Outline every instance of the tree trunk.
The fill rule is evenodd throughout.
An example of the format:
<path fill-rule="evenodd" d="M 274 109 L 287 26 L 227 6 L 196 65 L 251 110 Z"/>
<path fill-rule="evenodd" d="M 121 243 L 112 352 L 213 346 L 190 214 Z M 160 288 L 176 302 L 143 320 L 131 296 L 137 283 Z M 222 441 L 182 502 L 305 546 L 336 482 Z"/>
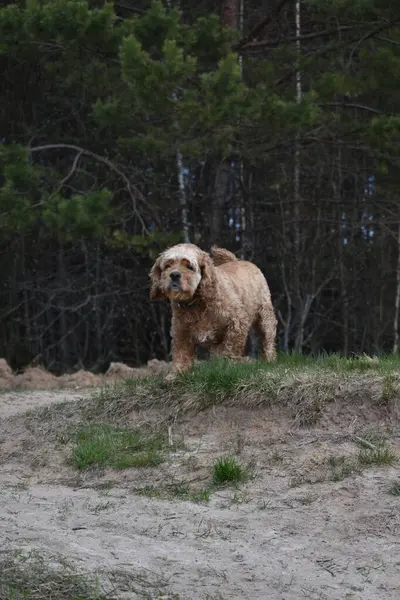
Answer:
<path fill-rule="evenodd" d="M 315 296 L 307 293 L 305 300 L 302 305 L 302 308 L 297 329 L 295 342 L 294 347 L 294 354 L 302 354 L 304 338 L 304 330 L 305 324 L 307 320 L 311 306 Z"/>
<path fill-rule="evenodd" d="M 64 261 L 64 251 L 61 240 L 59 241 L 58 260 L 58 266 L 60 294 L 58 305 L 59 311 L 60 335 L 60 355 L 62 368 L 65 368 L 68 364 L 68 350 L 67 339 L 68 335 L 67 322 L 65 308 L 65 296 L 67 292 L 67 285 L 68 287 Z"/>
<path fill-rule="evenodd" d="M 294 159 L 294 208 L 293 212 L 294 216 L 293 232 L 294 244 L 294 268 L 293 279 L 295 291 L 298 328 L 296 335 L 294 351 L 298 353 L 302 354 L 302 348 L 305 319 L 308 314 L 309 308 L 307 310 L 308 300 L 303 304 L 300 286 L 300 265 L 301 243 L 300 220 L 300 165 L 301 157 L 299 136 L 296 132 Z M 302 99 L 302 88 L 301 73 L 298 66 L 300 55 L 301 47 L 299 38 L 301 34 L 300 11 L 300 0 L 296 0 L 296 51 L 296 101 L 299 105 Z"/>
<path fill-rule="evenodd" d="M 221 237 L 222 220 L 224 208 L 228 195 L 231 172 L 231 168 L 230 161 L 224 159 L 217 168 L 214 183 L 214 192 L 212 200 L 212 206 L 210 230 L 210 241 L 211 245 L 221 243 L 220 237 Z"/>
<path fill-rule="evenodd" d="M 229 182 L 231 175 L 231 161 L 224 158 L 217 168 L 214 183 L 214 192 L 212 198 L 210 232 L 210 240 L 211 244 L 220 244 L 221 230 L 223 211 L 227 198 L 229 189 Z M 221 0 L 220 8 L 221 14 L 221 22 L 222 26 L 236 28 L 238 15 L 238 0 Z"/>
<path fill-rule="evenodd" d="M 240 216 L 241 221 L 240 224 L 241 229 L 240 240 L 241 242 L 240 257 L 243 261 L 246 257 L 246 231 L 247 227 L 246 218 L 246 211 L 245 200 L 243 191 L 244 181 L 244 168 L 243 161 L 240 159 L 239 168 L 240 194 L 241 201 Z M 239 0 L 239 30 L 242 38 L 243 33 L 244 11 L 244 0 Z M 240 53 L 239 58 L 240 73 L 243 78 L 243 55 Z M 255 343 L 254 336 L 250 335 L 252 351 L 254 351 L 254 347 Z"/>
<path fill-rule="evenodd" d="M 397 247 L 397 258 L 396 281 L 395 309 L 394 323 L 393 325 L 394 333 L 393 354 L 397 354 L 399 350 L 399 321 L 400 299 L 400 222 L 398 226 Z"/>
<path fill-rule="evenodd" d="M 29 306 L 29 297 L 28 292 L 26 288 L 27 277 L 25 265 L 25 238 L 24 234 L 21 234 L 20 243 L 21 243 L 20 248 L 21 264 L 20 268 L 23 287 L 24 316 L 25 335 L 29 345 L 30 345 L 32 336 L 31 335 L 31 326 Z"/>
<path fill-rule="evenodd" d="M 80 362 L 83 367 L 86 363 L 89 353 L 91 333 L 91 326 L 90 319 L 86 318 L 84 326 L 84 338 L 82 341 L 82 349 L 80 353 Z M 81 242 L 82 251 L 84 255 L 85 267 L 86 281 L 87 285 L 91 278 L 90 273 L 89 255 L 86 243 L 83 238 Z"/>
<path fill-rule="evenodd" d="M 221 0 L 221 21 L 222 25 L 233 28 L 237 28 L 238 10 L 238 0 Z"/>
<path fill-rule="evenodd" d="M 103 356 L 102 351 L 102 342 L 101 319 L 101 302 L 100 298 L 101 288 L 100 286 L 101 282 L 101 267 L 100 244 L 98 241 L 96 244 L 96 256 L 95 277 L 94 296 L 93 307 L 95 320 L 96 342 L 96 351 L 95 355 L 98 361 Z"/>
<path fill-rule="evenodd" d="M 178 174 L 179 196 L 181 211 L 182 227 L 184 240 L 185 244 L 190 242 L 189 227 L 188 208 L 187 205 L 185 185 L 184 178 L 184 171 L 182 157 L 180 150 L 178 149 L 176 156 L 177 170 Z"/>

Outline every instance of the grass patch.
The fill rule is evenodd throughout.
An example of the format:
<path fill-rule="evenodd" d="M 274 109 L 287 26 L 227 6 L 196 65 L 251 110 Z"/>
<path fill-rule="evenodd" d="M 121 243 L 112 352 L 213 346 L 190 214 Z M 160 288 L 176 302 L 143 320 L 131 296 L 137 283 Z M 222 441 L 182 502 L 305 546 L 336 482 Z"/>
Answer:
<path fill-rule="evenodd" d="M 213 467 L 213 484 L 217 486 L 229 484 L 237 484 L 244 481 L 248 478 L 248 474 L 245 468 L 239 463 L 235 457 L 219 457 L 216 461 Z"/>
<path fill-rule="evenodd" d="M 241 384 L 256 375 L 262 370 L 268 369 L 269 364 L 259 361 L 246 362 L 240 363 L 222 359 L 214 359 L 214 360 L 201 362 L 188 372 L 182 374 L 178 380 L 177 385 L 196 390 L 200 390 L 204 395 L 214 397 L 230 395 L 236 393 Z"/>
<path fill-rule="evenodd" d="M 161 436 L 144 434 L 142 431 L 115 428 L 107 425 L 89 425 L 78 430 L 75 436 L 75 440 L 72 452 L 72 463 L 78 469 L 85 469 L 92 466 L 99 466 L 120 469 L 157 466 L 163 461 L 166 442 Z"/>
<path fill-rule="evenodd" d="M 376 447 L 375 449 L 364 449 L 360 451 L 358 459 L 361 465 L 367 467 L 369 466 L 390 465 L 397 461 L 397 457 L 395 453 L 388 445 L 384 444 Z"/>
<path fill-rule="evenodd" d="M 372 430 L 364 432 L 362 437 L 355 436 L 354 440 L 360 448 L 358 459 L 359 463 L 364 467 L 378 465 L 390 465 L 397 461 L 397 455 L 389 445 L 385 437 L 380 433 L 379 433 Z"/>

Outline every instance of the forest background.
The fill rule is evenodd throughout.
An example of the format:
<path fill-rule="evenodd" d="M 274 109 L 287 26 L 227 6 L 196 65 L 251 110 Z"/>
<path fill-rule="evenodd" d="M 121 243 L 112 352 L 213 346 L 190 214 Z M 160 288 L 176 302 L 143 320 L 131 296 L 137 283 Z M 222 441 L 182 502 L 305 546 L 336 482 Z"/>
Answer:
<path fill-rule="evenodd" d="M 255 262 L 268 278 L 279 322 L 279 349 L 283 352 L 312 353 L 328 352 L 381 354 L 398 351 L 400 288 L 400 3 L 384 0 L 187 0 L 175 1 L 118 0 L 108 5 L 101 0 L 27 0 L 14 3 L 3 1 L 0 10 L 0 59 L 1 81 L 0 126 L 0 353 L 16 370 L 36 360 L 57 373 L 80 367 L 103 371 L 113 359 L 136 365 L 154 357 L 168 359 L 170 315 L 167 303 L 150 303 L 148 273 L 156 255 L 168 245 L 189 240 L 207 250 L 213 242 Z"/>

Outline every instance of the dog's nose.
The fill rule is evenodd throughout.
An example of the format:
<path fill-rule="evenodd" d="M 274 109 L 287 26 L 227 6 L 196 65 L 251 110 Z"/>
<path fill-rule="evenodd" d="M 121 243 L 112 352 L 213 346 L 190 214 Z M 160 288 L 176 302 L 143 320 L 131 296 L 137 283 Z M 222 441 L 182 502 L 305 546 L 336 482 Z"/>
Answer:
<path fill-rule="evenodd" d="M 170 273 L 170 277 L 173 282 L 177 282 L 180 281 L 181 277 L 181 273 L 177 271 L 175 271 Z"/>

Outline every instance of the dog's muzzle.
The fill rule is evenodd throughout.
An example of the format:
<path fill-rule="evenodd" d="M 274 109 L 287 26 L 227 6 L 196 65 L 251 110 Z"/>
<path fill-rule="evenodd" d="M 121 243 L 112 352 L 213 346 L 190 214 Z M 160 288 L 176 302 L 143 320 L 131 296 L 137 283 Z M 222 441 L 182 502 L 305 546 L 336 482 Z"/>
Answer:
<path fill-rule="evenodd" d="M 171 289 L 177 290 L 181 288 L 181 273 L 178 271 L 174 271 L 170 273 L 170 281 L 171 279 L 170 285 Z"/>

